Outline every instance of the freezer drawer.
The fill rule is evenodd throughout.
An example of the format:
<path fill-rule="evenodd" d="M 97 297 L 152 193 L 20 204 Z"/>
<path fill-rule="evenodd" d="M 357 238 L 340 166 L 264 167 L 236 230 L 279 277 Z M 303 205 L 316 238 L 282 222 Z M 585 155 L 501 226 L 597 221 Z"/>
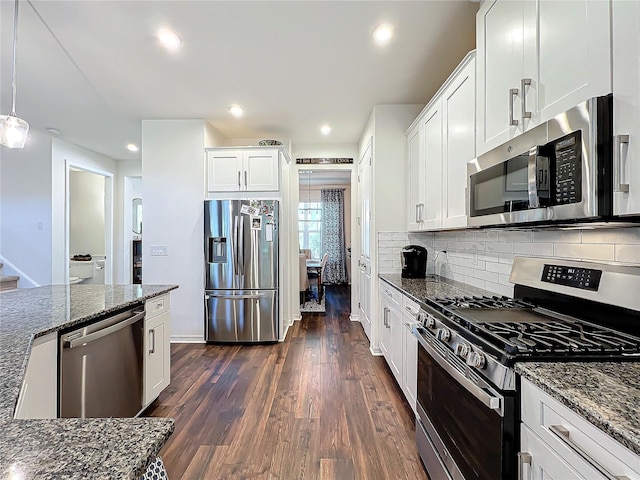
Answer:
<path fill-rule="evenodd" d="M 242 343 L 271 342 L 278 341 L 279 329 L 278 290 L 217 290 L 205 292 L 205 333 L 207 342 L 224 343 Z"/>

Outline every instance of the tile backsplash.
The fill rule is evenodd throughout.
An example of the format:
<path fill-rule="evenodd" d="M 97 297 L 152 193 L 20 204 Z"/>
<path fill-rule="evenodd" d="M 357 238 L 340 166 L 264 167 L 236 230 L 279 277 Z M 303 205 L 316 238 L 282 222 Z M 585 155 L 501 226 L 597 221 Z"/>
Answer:
<path fill-rule="evenodd" d="M 613 261 L 640 265 L 640 227 L 627 228 L 570 230 L 476 230 L 414 233 L 400 232 L 380 232 L 378 239 L 378 272 L 383 273 L 399 273 L 401 269 L 400 249 L 407 244 L 423 245 L 428 251 L 427 273 L 433 273 L 500 294 L 513 296 L 513 285 L 508 280 L 514 256 L 539 256 L 578 260 Z"/>

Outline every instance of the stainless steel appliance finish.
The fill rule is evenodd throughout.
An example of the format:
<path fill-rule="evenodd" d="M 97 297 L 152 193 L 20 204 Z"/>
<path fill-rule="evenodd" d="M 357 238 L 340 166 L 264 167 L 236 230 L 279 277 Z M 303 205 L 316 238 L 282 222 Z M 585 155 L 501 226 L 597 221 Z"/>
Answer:
<path fill-rule="evenodd" d="M 279 336 L 278 248 L 278 224 L 279 202 L 275 200 L 205 200 L 205 224 L 204 228 L 205 246 L 205 333 L 207 342 L 236 343 L 270 342 L 277 341 Z"/>
<path fill-rule="evenodd" d="M 436 478 L 495 479 L 515 479 L 519 441 L 517 409 L 519 383 L 513 367 L 517 361 L 640 361 L 640 266 L 552 259 L 516 257 L 510 279 L 516 284 L 514 297 L 465 297 L 424 299 L 414 332 L 419 341 L 418 362 L 418 414 L 416 430 L 417 445 L 429 474 Z"/>
<path fill-rule="evenodd" d="M 82 328 L 60 335 L 60 416 L 85 418 L 104 417 L 134 417 L 142 410 L 143 333 L 145 313 L 131 310 L 116 315 Z"/>
<path fill-rule="evenodd" d="M 606 219 L 612 215 L 612 101 L 610 96 L 590 99 L 523 134 L 468 163 L 469 225 L 473 226 L 525 224 L 543 222 L 574 222 L 578 220 Z"/>

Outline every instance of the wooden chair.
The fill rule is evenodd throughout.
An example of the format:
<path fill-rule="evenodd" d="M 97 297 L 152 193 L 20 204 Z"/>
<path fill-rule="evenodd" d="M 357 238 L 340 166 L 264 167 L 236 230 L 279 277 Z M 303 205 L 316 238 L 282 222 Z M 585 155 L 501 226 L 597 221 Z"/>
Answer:
<path fill-rule="evenodd" d="M 306 255 L 303 253 L 299 253 L 299 267 L 300 283 L 299 287 L 300 293 L 300 305 L 304 304 L 305 298 L 305 294 L 309 287 L 309 280 L 307 267 L 306 263 L 307 259 Z"/>

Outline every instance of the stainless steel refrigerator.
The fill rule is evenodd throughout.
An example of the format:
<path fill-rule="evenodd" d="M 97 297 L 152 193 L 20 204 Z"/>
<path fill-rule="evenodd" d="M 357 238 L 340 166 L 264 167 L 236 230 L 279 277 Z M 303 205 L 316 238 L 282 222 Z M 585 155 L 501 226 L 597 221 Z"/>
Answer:
<path fill-rule="evenodd" d="M 205 250 L 205 334 L 206 342 L 227 343 L 277 342 L 279 336 L 278 277 L 279 254 L 278 241 L 278 216 L 279 202 L 275 200 L 205 200 L 204 246 Z"/>

